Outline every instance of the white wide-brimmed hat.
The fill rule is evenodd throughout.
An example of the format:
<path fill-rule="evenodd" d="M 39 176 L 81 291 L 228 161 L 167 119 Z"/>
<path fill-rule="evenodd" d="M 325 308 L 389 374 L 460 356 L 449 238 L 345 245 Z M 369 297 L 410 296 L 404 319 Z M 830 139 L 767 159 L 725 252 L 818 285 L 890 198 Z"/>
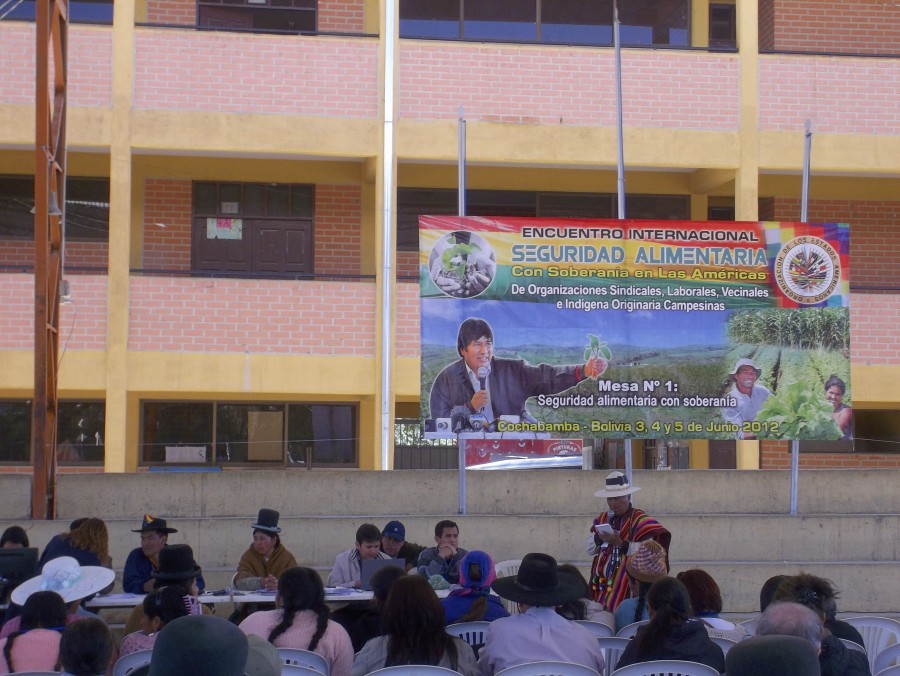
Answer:
<path fill-rule="evenodd" d="M 757 377 L 761 377 L 761 369 L 757 368 L 751 359 L 745 358 L 737 360 L 733 369 L 729 374 L 732 378 L 736 377 L 738 371 L 741 367 L 745 366 L 749 366 L 755 370 Z"/>
<path fill-rule="evenodd" d="M 21 606 L 31 594 L 38 591 L 53 591 L 59 594 L 67 604 L 82 599 L 97 593 L 111 584 L 116 576 L 113 570 L 98 566 L 81 566 L 75 558 L 63 556 L 49 561 L 44 566 L 41 574 L 24 582 L 13 590 L 10 598 L 13 603 Z"/>
<path fill-rule="evenodd" d="M 617 497 L 631 494 L 640 490 L 638 486 L 632 486 L 624 473 L 617 471 L 613 471 L 608 474 L 606 478 L 606 487 L 596 492 L 594 497 Z"/>

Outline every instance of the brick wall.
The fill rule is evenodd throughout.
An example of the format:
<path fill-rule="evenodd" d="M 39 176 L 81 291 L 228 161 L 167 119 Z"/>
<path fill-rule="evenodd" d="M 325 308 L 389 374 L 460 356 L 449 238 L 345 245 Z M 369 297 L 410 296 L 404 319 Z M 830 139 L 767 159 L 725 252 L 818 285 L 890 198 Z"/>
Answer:
<path fill-rule="evenodd" d="M 277 280 L 192 279 L 152 277 L 132 277 L 131 282 L 131 305 L 128 346 L 130 350 L 200 352 L 241 352 L 283 354 L 311 354 L 319 356 L 374 356 L 375 285 L 370 283 L 326 282 Z"/>
<path fill-rule="evenodd" d="M 814 51 L 833 53 L 900 54 L 900 18 L 897 5 L 892 2 L 873 0 L 857 0 L 853 2 L 842 2 L 838 0 L 765 0 L 773 5 L 773 22 L 774 50 Z"/>
<path fill-rule="evenodd" d="M 841 222 L 851 224 L 851 287 L 886 287 L 900 291 L 900 239 L 895 235 L 900 229 L 900 201 L 810 200 L 808 207 L 808 220 L 812 222 Z M 788 221 L 797 220 L 800 213 L 800 199 L 774 198 L 771 219 Z"/>
<path fill-rule="evenodd" d="M 188 180 L 149 178 L 144 181 L 143 254 L 142 268 L 154 270 L 191 270 L 191 225 L 192 203 L 192 182 Z"/>
<path fill-rule="evenodd" d="M 397 252 L 396 259 L 396 275 L 398 279 L 411 277 L 418 278 L 418 252 L 412 252 L 403 251 Z"/>
<path fill-rule="evenodd" d="M 451 43 L 404 41 L 400 48 L 400 116 L 423 119 L 456 119 L 459 104 L 464 106 L 468 120 L 537 124 L 611 126 L 615 124 L 615 91 L 613 53 L 608 49 L 593 49 L 496 45 L 455 45 Z M 737 60 L 729 55 L 669 51 L 629 50 L 623 51 L 623 113 L 630 126 L 695 129 L 736 130 L 739 101 Z"/>
<path fill-rule="evenodd" d="M 104 275 L 77 275 L 69 278 L 73 303 L 61 305 L 60 314 L 60 350 L 106 350 L 107 283 Z M 0 350 L 32 350 L 34 345 L 34 279 L 32 274 L 8 273 L 0 275 L 0 307 L 4 308 L 0 316 Z"/>
<path fill-rule="evenodd" d="M 147 4 L 147 23 L 192 26 L 196 25 L 197 13 L 197 5 L 196 0 L 150 0 Z"/>
<path fill-rule="evenodd" d="M 760 130 L 792 130 L 802 134 L 806 119 L 811 119 L 814 133 L 824 132 L 895 135 L 900 127 L 900 110 L 896 104 L 898 81 L 897 66 L 895 60 L 845 57 L 760 56 Z"/>
<path fill-rule="evenodd" d="M 420 340 L 420 289 L 418 283 L 398 283 L 396 287 L 397 293 L 395 350 L 396 356 L 409 357 L 419 357 L 421 353 Z"/>
<path fill-rule="evenodd" d="M 318 31 L 325 32 L 358 33 L 363 32 L 365 14 L 362 0 L 320 0 L 318 4 Z"/>
<path fill-rule="evenodd" d="M 361 33 L 364 27 L 364 6 L 362 0 L 321 0 L 318 4 L 318 32 Z M 197 16 L 195 0 L 151 0 L 147 4 L 147 22 L 161 24 L 195 26 Z"/>
<path fill-rule="evenodd" d="M 82 273 L 76 272 L 72 268 L 82 267 L 91 268 L 91 272 L 107 269 L 108 259 L 108 246 L 106 242 L 93 242 L 68 240 L 65 247 L 66 255 L 65 264 L 66 268 L 65 277 Z M 18 266 L 25 270 L 29 271 L 33 269 L 34 255 L 34 243 L 30 240 L 0 240 L 0 266 Z"/>
<path fill-rule="evenodd" d="M 868 453 L 814 453 L 802 451 L 799 456 L 799 468 L 853 468 L 860 469 L 883 468 L 893 468 L 900 467 L 900 453 L 890 454 Z M 761 441 L 760 446 L 760 469 L 789 469 L 791 464 L 790 442 L 784 441 Z"/>
<path fill-rule="evenodd" d="M 361 220 L 361 190 L 360 186 L 344 185 L 317 185 L 315 189 L 315 230 L 314 234 L 315 252 L 314 270 L 316 274 L 337 274 L 356 275 L 360 274 Z"/>
<path fill-rule="evenodd" d="M 69 67 L 68 98 L 69 105 L 80 107 L 107 107 L 111 105 L 112 43 L 112 27 L 73 25 L 69 27 L 68 60 Z M 0 102 L 7 104 L 20 104 L 33 105 L 35 98 L 35 29 L 33 23 L 23 22 L 1 21 L 0 29 Z M 32 126 L 33 122 L 29 119 L 22 122 Z"/>
<path fill-rule="evenodd" d="M 343 118 L 374 118 L 378 113 L 377 44 L 374 40 L 307 37 L 144 29 L 136 32 L 136 61 L 134 107 L 139 109 L 209 111 L 223 113 L 288 114 L 298 116 L 325 116 Z M 298 133 L 302 133 L 302 124 L 298 123 Z"/>

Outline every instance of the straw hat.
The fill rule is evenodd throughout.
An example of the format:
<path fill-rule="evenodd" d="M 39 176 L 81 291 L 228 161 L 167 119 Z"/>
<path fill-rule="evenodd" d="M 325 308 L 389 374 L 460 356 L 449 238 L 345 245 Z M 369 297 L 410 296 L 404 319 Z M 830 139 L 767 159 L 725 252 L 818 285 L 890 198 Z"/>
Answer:
<path fill-rule="evenodd" d="M 631 494 L 640 490 L 638 486 L 632 486 L 629 482 L 627 477 L 624 473 L 617 471 L 613 471 L 607 475 L 605 488 L 594 493 L 595 497 L 617 497 Z"/>
<path fill-rule="evenodd" d="M 40 575 L 26 581 L 13 590 L 10 598 L 13 603 L 21 606 L 31 594 L 38 591 L 53 591 L 59 594 L 67 604 L 97 593 L 111 584 L 116 576 L 113 570 L 98 566 L 82 566 L 72 557 L 64 556 L 48 561 L 44 566 Z"/>

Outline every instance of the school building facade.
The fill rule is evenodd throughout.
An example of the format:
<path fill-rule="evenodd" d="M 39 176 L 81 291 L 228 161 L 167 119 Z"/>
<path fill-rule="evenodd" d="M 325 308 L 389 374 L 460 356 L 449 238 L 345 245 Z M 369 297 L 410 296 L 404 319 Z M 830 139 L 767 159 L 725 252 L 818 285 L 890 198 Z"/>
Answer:
<path fill-rule="evenodd" d="M 456 213 L 458 108 L 466 118 L 469 215 L 616 217 L 616 114 L 611 0 L 593 3 L 528 0 L 129 0 L 70 2 L 65 273 L 71 292 L 60 319 L 59 461 L 62 472 L 132 472 L 184 462 L 211 467 L 307 467 L 382 468 L 383 429 L 394 439 L 396 421 L 419 416 L 418 213 Z M 893 3 L 817 0 L 631 0 L 620 2 L 627 217 L 799 221 L 805 121 L 813 131 L 809 220 L 851 223 L 851 387 L 857 437 L 850 451 L 803 446 L 802 467 L 900 467 L 900 343 L 895 330 L 900 311 L 900 9 Z M 34 0 L 23 0 L 0 25 L 0 472 L 30 472 L 30 407 L 33 394 L 34 288 L 33 202 L 35 83 Z M 786 442 L 734 442 L 722 448 L 686 440 L 686 467 L 785 468 L 790 460 Z M 636 444 L 635 466 L 647 465 L 650 445 Z M 397 12 L 395 31 L 384 23 Z"/>

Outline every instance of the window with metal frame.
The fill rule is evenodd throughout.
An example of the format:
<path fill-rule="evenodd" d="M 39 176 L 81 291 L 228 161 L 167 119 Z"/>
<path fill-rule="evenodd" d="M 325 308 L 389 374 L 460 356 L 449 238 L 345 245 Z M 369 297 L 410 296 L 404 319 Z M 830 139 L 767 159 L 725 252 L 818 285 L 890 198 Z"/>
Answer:
<path fill-rule="evenodd" d="M 444 0 L 400 0 L 400 36 L 410 38 L 461 39 L 562 44 L 613 45 L 613 0 Z M 632 0 L 618 4 L 622 45 L 633 46 L 689 46 L 690 9 L 689 0 Z"/>

